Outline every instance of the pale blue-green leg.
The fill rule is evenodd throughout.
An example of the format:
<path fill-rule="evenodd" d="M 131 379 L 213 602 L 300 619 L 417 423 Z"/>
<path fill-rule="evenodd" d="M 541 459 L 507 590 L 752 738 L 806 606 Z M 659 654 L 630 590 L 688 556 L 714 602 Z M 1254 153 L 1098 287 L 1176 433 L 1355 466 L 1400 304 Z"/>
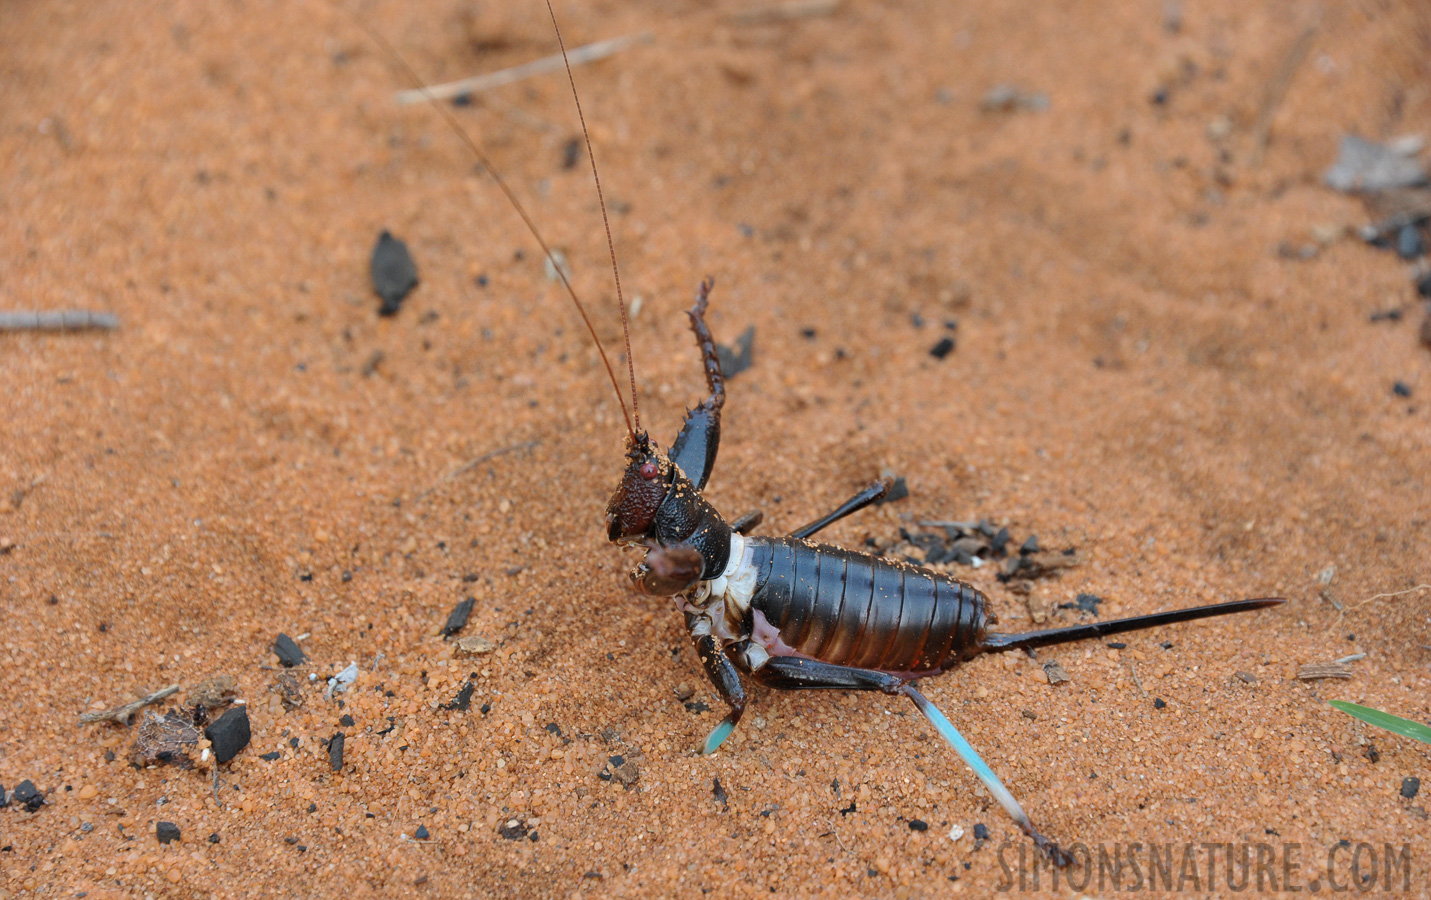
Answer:
<path fill-rule="evenodd" d="M 734 730 L 736 723 L 730 714 L 720 722 L 716 728 L 712 730 L 700 747 L 698 752 L 703 755 L 715 752 Z"/>
<path fill-rule="evenodd" d="M 687 623 L 691 633 L 697 654 L 712 684 L 730 708 L 730 712 L 715 728 L 697 749 L 703 755 L 715 752 L 733 731 L 746 706 L 747 698 L 737 670 L 718 643 L 710 634 L 710 622 L 702 616 L 687 612 Z"/>
<path fill-rule="evenodd" d="M 908 696 L 935 729 L 967 764 L 1004 809 L 1026 834 L 1058 865 L 1067 865 L 1073 860 L 1053 842 L 1036 830 L 1019 803 L 990 768 L 941 711 L 911 685 L 905 684 L 898 691 Z"/>

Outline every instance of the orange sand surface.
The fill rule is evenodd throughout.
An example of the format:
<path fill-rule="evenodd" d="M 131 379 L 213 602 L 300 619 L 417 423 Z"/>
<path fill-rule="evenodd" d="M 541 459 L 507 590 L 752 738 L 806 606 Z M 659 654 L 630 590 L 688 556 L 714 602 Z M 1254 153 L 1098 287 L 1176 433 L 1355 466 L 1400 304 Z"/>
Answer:
<path fill-rule="evenodd" d="M 692 753 L 723 711 L 670 604 L 628 590 L 629 555 L 607 543 L 601 514 L 622 468 L 622 418 L 590 341 L 513 211 L 431 108 L 394 103 L 405 78 L 354 22 L 370 23 L 430 82 L 512 67 L 556 49 L 541 4 L 15 0 L 0 7 L 0 309 L 113 311 L 117 331 L 0 335 L 0 784 L 32 780 L 47 804 L 0 810 L 0 896 L 980 897 L 1012 882 L 1033 848 L 955 756 L 900 697 L 756 690 L 742 726 L 714 757 Z M 1320 182 L 1342 135 L 1431 134 L 1431 13 L 1424 4 L 1181 3 L 889 2 L 783 6 L 559 1 L 567 46 L 648 31 L 653 41 L 576 70 L 628 296 L 642 422 L 666 445 L 704 385 L 683 312 L 701 276 L 715 276 L 710 323 L 721 342 L 755 326 L 754 367 L 731 380 L 722 451 L 707 497 L 730 517 L 759 506 L 770 534 L 808 522 L 887 470 L 905 477 L 911 496 L 850 517 L 821 536 L 846 546 L 891 545 L 921 520 L 989 520 L 1082 561 L 1020 596 L 995 578 L 1000 565 L 949 568 L 988 594 L 1005 631 L 1088 619 L 1057 604 L 1096 593 L 1102 619 L 1258 595 L 1289 598 L 1273 610 L 1041 651 L 985 657 L 923 684 L 1051 837 L 1093 848 L 1263 843 L 1296 853 L 1295 884 L 1349 885 L 1352 848 L 1394 845 L 1415 896 L 1431 890 L 1429 794 L 1402 798 L 1403 778 L 1431 776 L 1431 748 L 1364 725 L 1325 704 L 1338 698 L 1431 720 L 1431 589 L 1431 528 L 1431 364 L 1406 263 L 1341 232 L 1369 214 Z M 452 106 L 567 260 L 603 341 L 620 356 L 620 323 L 586 156 L 564 165 L 578 127 L 564 78 L 546 74 Z M 232 763 L 133 767 L 134 729 L 77 718 L 175 682 L 182 691 L 215 674 L 233 676 L 252 722 L 252 743 Z M 397 317 L 379 319 L 367 259 L 381 229 L 407 241 L 423 278 Z M 298 708 L 281 703 L 273 639 L 306 634 Z M 1309 25 L 1314 41 L 1273 110 L 1261 159 L 1255 124 L 1283 61 Z M 449 609 L 476 598 L 464 636 L 486 638 L 491 652 L 466 657 L 438 635 Z M 1094 862 L 1039 888 L 1052 896 L 1117 894 Z M 1360 653 L 1349 680 L 1299 681 L 1298 667 Z M 1184 896 L 1229 893 L 1204 857 Z M 362 672 L 348 693 L 324 700 L 324 680 L 353 661 Z M 999 84 L 1026 92 L 1009 110 L 980 105 Z M 322 742 L 346 733 L 340 773 Z M 1051 686 L 1041 665 L 1053 658 L 1072 680 Z M 471 709 L 443 709 L 470 678 Z M 159 844 L 158 821 L 177 824 L 182 840 Z M 928 352 L 946 334 L 958 347 L 941 361 Z"/>

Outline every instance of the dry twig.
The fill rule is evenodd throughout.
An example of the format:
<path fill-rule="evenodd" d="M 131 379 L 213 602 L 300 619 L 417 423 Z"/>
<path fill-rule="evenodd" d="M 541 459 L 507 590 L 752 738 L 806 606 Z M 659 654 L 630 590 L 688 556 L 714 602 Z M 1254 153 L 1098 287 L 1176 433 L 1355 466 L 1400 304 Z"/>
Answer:
<path fill-rule="evenodd" d="M 441 84 L 401 91 L 395 95 L 399 105 L 410 105 L 482 92 L 546 73 L 563 70 L 566 64 L 561 53 L 548 56 L 498 71 Z M 570 65 L 575 66 L 606 58 L 638 44 L 648 44 L 654 42 L 654 35 L 648 31 L 634 35 L 628 35 L 588 44 L 571 50 L 567 55 Z"/>
<path fill-rule="evenodd" d="M 139 710 L 148 705 L 156 703 L 179 691 L 179 684 L 172 684 L 148 695 L 125 704 L 101 711 L 84 713 L 79 718 L 79 724 L 89 724 L 102 721 L 112 721 L 121 725 L 128 725 L 130 717 Z"/>
<path fill-rule="evenodd" d="M 1259 166 L 1264 155 L 1273 118 L 1284 99 L 1293 78 L 1309 53 L 1319 28 L 1319 15 L 1305 26 L 1285 55 L 1273 76 L 1266 85 L 1253 130 L 1253 146 L 1249 160 L 1250 166 Z"/>
<path fill-rule="evenodd" d="M 0 332 L 9 331 L 76 331 L 89 329 L 112 330 L 118 328 L 118 319 L 114 314 L 89 310 L 57 310 L 53 311 L 0 311 Z"/>
<path fill-rule="evenodd" d="M 738 11 L 730 15 L 733 22 L 743 25 L 760 24 L 829 15 L 837 11 L 840 5 L 840 0 L 783 0 L 785 1 Z"/>

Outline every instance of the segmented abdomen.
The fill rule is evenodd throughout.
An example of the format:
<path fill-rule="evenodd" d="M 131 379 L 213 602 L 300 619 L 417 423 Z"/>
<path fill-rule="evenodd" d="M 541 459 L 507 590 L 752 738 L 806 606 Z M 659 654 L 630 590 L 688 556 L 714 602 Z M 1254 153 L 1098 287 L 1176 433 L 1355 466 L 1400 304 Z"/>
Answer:
<path fill-rule="evenodd" d="M 802 655 L 830 663 L 893 672 L 931 672 L 947 668 L 975 651 L 987 625 L 986 598 L 974 587 L 927 569 L 793 538 L 746 538 L 759 579 L 750 606 L 776 628 L 785 644 Z"/>

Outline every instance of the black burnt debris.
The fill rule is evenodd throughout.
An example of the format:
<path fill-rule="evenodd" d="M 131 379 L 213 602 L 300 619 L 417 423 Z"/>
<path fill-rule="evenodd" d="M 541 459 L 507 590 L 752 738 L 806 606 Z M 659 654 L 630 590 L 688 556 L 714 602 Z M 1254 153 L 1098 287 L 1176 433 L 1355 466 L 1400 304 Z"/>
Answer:
<path fill-rule="evenodd" d="M 1419 139 L 1404 139 L 1381 143 L 1346 134 L 1342 140 L 1337 161 L 1324 173 L 1324 183 L 1331 189 L 1360 196 L 1372 221 L 1358 230 L 1359 237 L 1372 246 L 1396 253 L 1403 260 L 1411 262 L 1411 278 L 1421 298 L 1431 300 L 1431 262 L 1427 256 L 1431 243 L 1431 181 L 1418 157 L 1422 145 Z M 1420 341 L 1431 350 L 1431 304 L 1428 304 L 1420 329 Z M 1385 316 L 1381 320 L 1400 321 L 1399 310 L 1395 317 Z"/>
<path fill-rule="evenodd" d="M 463 685 L 451 702 L 440 705 L 443 710 L 464 711 L 469 710 L 475 689 L 475 683 L 469 679 Z"/>
<path fill-rule="evenodd" d="M 1028 537 L 1013 556 L 1009 552 L 1012 539 L 1008 527 L 995 527 L 987 518 L 976 521 L 920 521 L 917 532 L 901 527 L 900 540 L 886 547 L 874 540 L 871 545 L 879 552 L 922 566 L 953 564 L 978 567 L 994 560 L 1004 560 L 1004 567 L 997 577 L 1002 583 L 1014 580 L 1028 581 L 1057 576 L 1062 570 L 1079 564 L 1081 560 L 1075 549 L 1043 550 L 1036 535 Z M 1089 594 L 1079 596 L 1072 605 L 1064 603 L 1064 608 L 1076 608 L 1095 614 L 1102 599 Z"/>
<path fill-rule="evenodd" d="M 281 665 L 286 668 L 291 668 L 303 664 L 306 660 L 306 656 L 298 644 L 287 633 L 279 633 L 275 639 L 272 648 Z"/>
<path fill-rule="evenodd" d="M 450 613 L 441 631 L 442 637 L 449 637 L 455 635 L 466 625 L 475 604 L 475 597 L 469 597 L 456 604 Z"/>
<path fill-rule="evenodd" d="M 215 759 L 220 763 L 225 763 L 231 760 L 249 744 L 251 737 L 251 730 L 246 706 L 232 707 L 206 728 L 204 734 L 211 744 Z"/>
<path fill-rule="evenodd" d="M 393 316 L 399 311 L 406 296 L 418 283 L 417 269 L 406 245 L 385 229 L 380 235 L 371 255 L 370 274 L 374 290 L 382 301 L 379 314 L 383 316 Z"/>
<path fill-rule="evenodd" d="M 179 828 L 175 823 L 167 821 L 161 821 L 156 824 L 155 834 L 157 839 L 160 844 L 167 844 L 181 840 L 181 832 Z"/>
<path fill-rule="evenodd" d="M 1096 617 L 1098 613 L 1098 605 L 1104 602 L 1102 598 L 1090 593 L 1078 593 L 1073 603 L 1058 603 L 1058 609 L 1080 610 Z"/>
<path fill-rule="evenodd" d="M 755 326 L 748 326 L 737 338 L 734 347 L 716 344 L 716 353 L 720 363 L 723 376 L 728 380 L 751 368 L 753 364 L 753 341 L 755 334 Z"/>
<path fill-rule="evenodd" d="M 43 793 L 39 791 L 30 779 L 25 779 L 17 785 L 10 799 L 10 803 L 23 807 L 30 813 L 37 812 L 46 802 Z"/>
<path fill-rule="evenodd" d="M 342 771 L 346 735 L 342 732 L 337 732 L 330 739 L 328 743 L 328 752 L 331 771 L 338 772 Z"/>

